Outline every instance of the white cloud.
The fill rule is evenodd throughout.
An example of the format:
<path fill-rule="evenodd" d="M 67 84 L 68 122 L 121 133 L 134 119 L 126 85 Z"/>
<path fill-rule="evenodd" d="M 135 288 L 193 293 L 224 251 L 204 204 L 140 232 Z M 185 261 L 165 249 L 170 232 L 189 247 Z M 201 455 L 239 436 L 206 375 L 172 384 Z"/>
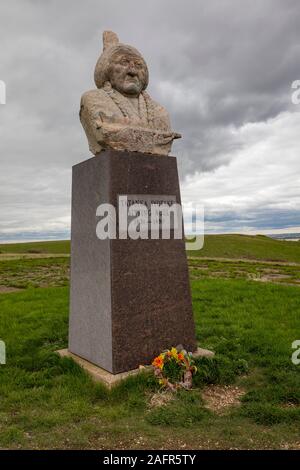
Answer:
<path fill-rule="evenodd" d="M 229 164 L 221 166 L 210 172 L 196 173 L 183 181 L 182 190 L 183 201 L 190 201 L 205 204 L 206 230 L 221 231 L 228 229 L 232 231 L 241 231 L 267 229 L 277 228 L 278 216 L 281 217 L 282 228 L 300 224 L 300 143 L 299 139 L 300 117 L 300 112 L 285 112 L 274 118 L 262 123 L 248 123 L 235 131 L 236 137 L 243 145 L 241 149 L 235 153 Z M 293 214 L 294 222 L 289 219 L 289 213 Z"/>

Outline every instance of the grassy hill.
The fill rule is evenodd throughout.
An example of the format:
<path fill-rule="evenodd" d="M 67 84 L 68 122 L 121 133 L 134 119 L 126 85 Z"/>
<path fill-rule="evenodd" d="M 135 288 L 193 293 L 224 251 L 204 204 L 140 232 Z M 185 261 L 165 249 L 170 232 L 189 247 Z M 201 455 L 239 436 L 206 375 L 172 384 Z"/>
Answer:
<path fill-rule="evenodd" d="M 62 241 L 53 241 L 31 242 L 24 243 L 4 244 L 0 244 L 0 254 L 11 253 L 15 253 L 50 254 L 69 254 L 70 250 L 70 240 L 64 240 Z"/>
<path fill-rule="evenodd" d="M 272 239 L 268 237 L 260 235 L 254 236 L 228 234 L 230 235 L 206 235 L 203 249 L 198 251 L 189 251 L 187 256 L 194 257 L 249 259 L 294 262 L 300 263 L 300 242 L 292 242 Z M 70 251 L 70 241 L 66 240 L 62 241 L 55 241 L 37 242 L 10 244 L 0 244 L 0 253 L 15 253 L 68 254 Z"/>
<path fill-rule="evenodd" d="M 300 262 L 300 242 L 293 242 L 281 240 L 277 240 L 261 235 L 251 236 L 230 234 L 228 235 L 206 235 L 203 249 L 198 251 L 189 251 L 188 255 L 192 257 L 205 257 L 245 259 L 253 259 L 269 261 L 275 261 Z"/>

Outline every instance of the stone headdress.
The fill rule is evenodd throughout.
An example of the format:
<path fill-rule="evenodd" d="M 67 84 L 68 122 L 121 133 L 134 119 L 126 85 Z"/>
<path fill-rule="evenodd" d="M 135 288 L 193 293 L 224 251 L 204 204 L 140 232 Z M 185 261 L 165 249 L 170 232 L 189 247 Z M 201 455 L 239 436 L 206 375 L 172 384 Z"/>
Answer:
<path fill-rule="evenodd" d="M 120 53 L 128 54 L 136 56 L 143 62 L 145 69 L 145 74 L 146 78 L 143 88 L 144 91 L 147 87 L 149 78 L 149 74 L 146 62 L 138 50 L 131 46 L 120 43 L 118 37 L 114 32 L 110 31 L 104 31 L 103 36 L 103 51 L 97 62 L 94 73 L 94 78 L 97 88 L 101 88 L 104 86 L 105 82 L 109 81 L 109 67 L 112 61 L 115 54 Z"/>

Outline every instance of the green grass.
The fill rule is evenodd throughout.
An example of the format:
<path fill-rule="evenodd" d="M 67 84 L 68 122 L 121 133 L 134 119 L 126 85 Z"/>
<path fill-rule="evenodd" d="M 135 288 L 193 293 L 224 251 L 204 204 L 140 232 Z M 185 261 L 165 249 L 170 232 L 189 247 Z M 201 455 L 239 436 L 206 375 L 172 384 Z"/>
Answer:
<path fill-rule="evenodd" d="M 298 338 L 300 331 L 300 300 L 298 287 L 280 286 L 270 284 L 262 285 L 251 282 L 232 280 L 206 280 L 193 282 L 193 288 L 194 309 L 196 316 L 198 336 L 201 343 L 215 351 L 222 360 L 229 360 L 233 364 L 237 359 L 248 364 L 251 374 L 242 381 L 249 391 L 244 397 L 240 415 L 250 417 L 255 421 L 261 424 L 270 424 L 269 417 L 271 410 L 278 415 L 278 422 L 293 422 L 293 418 L 300 421 L 300 368 L 291 362 L 292 349 L 291 345 L 294 340 Z M 260 409 L 260 416 L 256 417 L 253 413 L 254 408 Z M 265 414 L 263 419 L 262 415 L 263 409 Z"/>
<path fill-rule="evenodd" d="M 70 251 L 70 240 L 64 240 L 62 241 L 53 241 L 31 242 L 25 243 L 3 244 L 0 243 L 0 254 L 11 253 L 19 253 L 24 254 L 22 253 L 41 254 L 68 254 Z"/>
<path fill-rule="evenodd" d="M 291 363 L 291 342 L 300 338 L 300 304 L 298 287 L 256 283 L 239 279 L 202 279 L 192 281 L 193 302 L 198 338 L 200 345 L 216 351 L 216 358 L 198 360 L 199 375 L 195 378 L 195 391 L 179 393 L 176 399 L 160 408 L 150 408 L 149 400 L 158 389 L 152 376 L 148 374 L 130 378 L 109 392 L 102 385 L 94 383 L 71 359 L 59 357 L 54 351 L 67 346 L 69 292 L 67 287 L 26 289 L 22 292 L 0 295 L 0 336 L 7 344 L 7 364 L 0 366 L 0 447 L 5 448 L 243 448 L 264 448 L 297 447 L 299 440 L 300 367 Z M 201 396 L 201 389 L 206 384 L 224 384 L 233 383 L 246 389 L 241 406 L 230 408 L 222 416 L 206 409 Z"/>
<path fill-rule="evenodd" d="M 239 258 L 278 261 L 295 262 L 300 263 L 300 242 L 294 242 L 275 240 L 265 236 L 260 235 L 256 236 L 234 235 L 205 235 L 205 240 L 203 249 L 198 251 L 189 251 L 187 256 L 194 257 L 210 257 L 214 258 L 218 257 L 225 258 Z M 11 244 L 0 244 L 0 253 L 21 253 L 68 254 L 70 251 L 70 241 L 66 240 L 64 241 L 53 241 Z"/>
<path fill-rule="evenodd" d="M 64 257 L 60 258 L 56 257 L 57 258 L 38 258 L 30 259 L 8 260 L 0 260 L 0 287 L 3 286 L 15 288 L 42 287 L 55 287 L 68 285 L 69 281 L 69 258 Z"/>
<path fill-rule="evenodd" d="M 0 448 L 176 448 L 300 448 L 300 367 L 291 364 L 292 342 L 300 337 L 299 266 L 281 265 L 275 262 L 300 263 L 300 243 L 274 240 L 261 236 L 219 235 L 206 237 L 204 249 L 199 252 L 188 252 L 192 285 L 193 305 L 199 344 L 216 352 L 215 359 L 197 359 L 198 373 L 194 381 L 195 389 L 191 392 L 181 392 L 172 401 L 161 407 L 150 407 L 151 397 L 158 393 L 158 387 L 152 376 L 147 374 L 129 378 L 109 392 L 104 386 L 95 383 L 70 359 L 59 357 L 54 351 L 67 346 L 69 295 L 68 291 L 69 263 L 69 241 L 0 245 L 0 336 L 6 343 L 8 364 L 0 366 Z M 221 415 L 207 408 L 202 398 L 202 388 L 212 383 L 223 387 L 232 384 L 245 390 L 240 407 L 229 407 Z M 1 294 L 4 288 L 23 288 L 22 292 Z M 13 253 L 21 259 L 4 259 L 8 253 Z M 268 261 L 272 262 L 249 263 L 238 259 Z M 59 257 L 41 258 L 52 254 Z M 32 259 L 22 259 L 24 253 Z M 228 258 L 223 260 L 203 258 Z"/>
<path fill-rule="evenodd" d="M 223 278 L 227 279 L 231 278 L 236 279 L 251 279 L 259 281 L 270 281 L 278 283 L 284 283 L 300 285 L 300 265 L 282 265 L 275 262 L 266 264 L 262 262 L 252 262 L 224 260 L 223 261 L 198 258 L 189 259 L 191 279 Z M 63 257 L 48 258 L 10 259 L 12 260 L 0 259 L 0 291 L 2 286 L 13 288 L 40 287 L 55 287 L 68 285 L 69 279 L 69 270 L 70 258 L 61 256 Z"/>
<path fill-rule="evenodd" d="M 300 263 L 300 242 L 296 242 L 277 240 L 261 235 L 256 236 L 236 235 L 206 235 L 203 249 L 196 251 L 189 251 L 188 256 L 194 257 L 231 258 L 239 258 L 263 260 L 278 261 L 295 262 Z"/>
<path fill-rule="evenodd" d="M 231 278 L 236 279 L 240 278 L 265 282 L 270 282 L 279 283 L 300 285 L 300 264 L 296 265 L 282 265 L 281 262 L 270 262 L 266 263 L 262 261 L 258 262 L 249 262 L 245 260 L 221 260 L 204 259 L 200 257 L 198 258 L 190 258 L 189 262 L 191 277 L 193 279 L 222 278 L 229 279 Z"/>

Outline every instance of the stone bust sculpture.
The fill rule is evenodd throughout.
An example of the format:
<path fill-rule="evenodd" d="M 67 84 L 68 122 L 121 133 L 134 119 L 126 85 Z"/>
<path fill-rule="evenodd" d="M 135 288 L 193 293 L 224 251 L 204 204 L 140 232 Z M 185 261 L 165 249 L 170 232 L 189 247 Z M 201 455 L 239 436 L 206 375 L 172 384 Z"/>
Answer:
<path fill-rule="evenodd" d="M 103 34 L 103 52 L 98 60 L 95 69 L 94 77 L 97 88 L 84 93 L 81 99 L 80 119 L 87 136 L 91 152 L 95 154 L 104 149 L 109 149 L 133 151 L 163 155 L 169 154 L 173 140 L 182 136 L 171 131 L 169 117 L 167 111 L 150 97 L 146 91 L 149 77 L 147 65 L 141 54 L 133 47 L 120 43 L 116 34 L 106 30 Z"/>

